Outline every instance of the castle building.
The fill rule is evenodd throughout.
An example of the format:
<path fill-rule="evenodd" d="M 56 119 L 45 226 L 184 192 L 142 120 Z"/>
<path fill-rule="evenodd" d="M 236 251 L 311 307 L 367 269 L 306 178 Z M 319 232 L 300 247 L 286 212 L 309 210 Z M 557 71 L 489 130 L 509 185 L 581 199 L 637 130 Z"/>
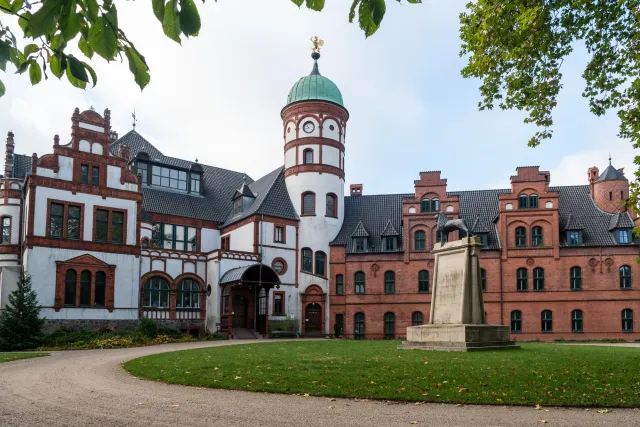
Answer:
<path fill-rule="evenodd" d="M 70 142 L 62 145 L 56 134 L 52 154 L 26 156 L 15 153 L 15 136 L 8 132 L 4 176 L 0 179 L 2 238 L 0 246 L 0 309 L 5 306 L 23 268 L 31 276 L 48 327 L 134 327 L 143 316 L 186 331 L 226 331 L 237 337 L 253 337 L 296 324 L 302 334 L 321 336 L 333 333 L 335 324 L 342 324 L 345 336 L 356 339 L 401 338 L 407 326 L 428 322 L 433 270 L 432 246 L 439 238 L 434 214 L 444 211 L 450 219 L 463 218 L 484 246 L 481 253 L 482 283 L 487 321 L 511 326 L 514 339 L 640 339 L 640 285 L 636 261 L 640 242 L 632 233 L 635 216 L 623 206 L 629 195 L 629 181 L 611 163 L 601 174 L 596 166 L 589 169 L 585 186 L 552 187 L 550 173 L 533 166 L 517 168 L 509 189 L 450 192 L 440 172 L 421 172 L 411 194 L 365 195 L 361 184 L 350 184 L 350 194 L 344 195 L 346 131 L 349 115 L 337 86 L 318 71 L 319 53 L 313 52 L 313 70 L 294 85 L 281 112 L 285 163 L 256 181 L 245 174 L 164 155 L 134 129 L 121 137 L 110 127 L 110 112 L 73 111 Z"/>

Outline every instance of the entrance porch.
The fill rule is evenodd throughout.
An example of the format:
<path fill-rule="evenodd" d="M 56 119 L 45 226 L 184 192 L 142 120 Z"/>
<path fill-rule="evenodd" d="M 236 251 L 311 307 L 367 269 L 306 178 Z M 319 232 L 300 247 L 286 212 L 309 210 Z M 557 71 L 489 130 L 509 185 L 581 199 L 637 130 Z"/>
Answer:
<path fill-rule="evenodd" d="M 267 327 L 268 315 L 267 308 L 269 291 L 273 288 L 280 288 L 280 282 L 278 274 L 269 266 L 261 264 L 254 264 L 248 266 L 240 267 L 229 270 L 222 277 L 220 281 L 221 291 L 221 331 L 226 332 L 232 337 L 247 338 L 254 334 L 265 337 L 268 333 Z"/>

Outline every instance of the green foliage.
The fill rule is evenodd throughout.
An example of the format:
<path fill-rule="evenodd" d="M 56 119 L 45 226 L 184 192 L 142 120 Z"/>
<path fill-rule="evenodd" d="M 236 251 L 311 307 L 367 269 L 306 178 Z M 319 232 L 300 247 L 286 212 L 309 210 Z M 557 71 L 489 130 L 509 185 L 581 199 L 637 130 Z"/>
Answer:
<path fill-rule="evenodd" d="M 123 367 L 135 376 L 166 382 L 204 387 L 293 394 L 297 393 L 323 396 L 430 402 L 524 405 L 638 407 L 640 396 L 638 392 L 640 355 L 635 348 L 542 344 L 523 344 L 521 350 L 459 353 L 397 350 L 398 341 L 323 340 L 267 343 L 236 346 L 215 347 L 158 354 L 128 361 Z"/>
<path fill-rule="evenodd" d="M 496 105 L 503 109 L 519 109 L 528 113 L 525 123 L 535 124 L 538 129 L 528 143 L 533 147 L 552 137 L 552 111 L 556 106 L 562 78 L 561 68 L 565 58 L 573 52 L 573 47 L 578 42 L 584 43 L 590 56 L 582 76 L 586 83 L 582 94 L 589 102 L 591 112 L 600 117 L 610 110 L 616 111 L 620 122 L 619 137 L 630 139 L 635 149 L 640 147 L 640 0 L 611 1 L 589 0 L 550 0 L 545 2 L 488 0 L 480 0 L 467 4 L 467 12 L 460 15 L 462 44 L 461 55 L 468 57 L 468 63 L 462 71 L 464 77 L 481 79 L 479 109 L 491 109 Z M 640 169 L 631 187 L 629 206 L 638 208 L 640 200 Z M 635 163 L 640 166 L 640 156 L 635 156 Z"/>
<path fill-rule="evenodd" d="M 158 334 L 158 329 L 157 324 L 153 320 L 143 317 L 140 321 L 140 323 L 137 331 L 146 337 L 151 338 L 155 338 Z"/>
<path fill-rule="evenodd" d="M 89 63 L 75 58 L 67 52 L 69 45 L 77 39 L 77 46 L 87 59 L 92 59 L 95 53 L 109 62 L 126 56 L 130 71 L 141 90 L 150 82 L 149 68 L 144 57 L 136 48 L 119 25 L 117 8 L 114 0 L 43 0 L 31 3 L 24 0 L 0 0 L 0 11 L 16 20 L 27 45 L 20 49 L 15 33 L 0 20 L 0 70 L 6 71 L 6 63 L 11 62 L 20 74 L 28 70 L 31 83 L 35 85 L 48 76 L 47 68 L 60 80 L 64 75 L 73 86 L 83 89 L 91 82 L 95 86 L 98 78 Z M 195 0 L 151 0 L 151 10 L 160 23 L 165 36 L 181 44 L 183 34 L 186 38 L 198 36 L 201 28 L 201 19 Z M 357 9 L 359 26 L 368 38 L 378 30 L 386 10 L 385 0 L 353 0 L 348 22 L 353 22 Z M 298 7 L 304 5 L 311 10 L 322 11 L 326 0 L 291 0 Z M 5 92 L 5 87 L 0 80 L 0 98 Z M 421 3 L 421 0 L 406 0 L 411 4 Z"/>
<path fill-rule="evenodd" d="M 157 329 L 158 333 L 153 336 L 148 336 L 137 330 L 130 331 L 126 330 L 113 331 L 107 330 L 101 330 L 97 331 L 89 330 L 59 330 L 43 337 L 42 341 L 41 350 L 71 350 L 105 348 L 123 348 L 181 342 L 192 342 L 197 340 L 195 338 L 176 329 L 163 327 Z"/>
<path fill-rule="evenodd" d="M 21 274 L 17 284 L 17 288 L 8 296 L 8 303 L 5 308 L 0 314 L 0 350 L 7 351 L 12 351 L 36 348 L 40 343 L 39 339 L 41 337 L 44 320 L 40 318 L 40 307 L 38 303 L 36 293 L 32 288 L 30 275 Z"/>
<path fill-rule="evenodd" d="M 25 359 L 40 357 L 49 355 L 46 353 L 40 353 L 30 352 L 28 353 L 0 353 L 0 363 L 9 362 L 9 361 Z"/>

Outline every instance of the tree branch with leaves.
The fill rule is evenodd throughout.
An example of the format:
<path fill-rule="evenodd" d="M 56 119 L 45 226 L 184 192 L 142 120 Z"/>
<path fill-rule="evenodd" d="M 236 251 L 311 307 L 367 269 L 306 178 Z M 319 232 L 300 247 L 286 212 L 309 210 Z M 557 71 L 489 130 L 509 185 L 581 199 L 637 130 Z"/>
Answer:
<path fill-rule="evenodd" d="M 117 7 L 113 0 L 44 0 L 32 2 L 28 0 L 0 0 L 0 18 L 6 15 L 16 23 L 17 27 L 11 27 L 0 19 L 0 70 L 6 72 L 8 63 L 13 64 L 19 74 L 27 73 L 32 85 L 40 83 L 43 77 L 48 80 L 48 71 L 59 79 L 64 76 L 73 86 L 84 89 L 89 84 L 96 86 L 97 76 L 90 62 L 96 54 L 109 62 L 117 59 L 126 60 L 137 85 L 142 89 L 150 82 L 150 70 L 145 58 L 119 25 Z M 183 37 L 195 37 L 200 33 L 201 23 L 199 11 L 194 0 L 151 0 L 151 11 L 160 22 L 164 35 L 180 44 Z M 348 21 L 353 22 L 357 10 L 360 27 L 368 37 L 375 33 L 379 27 L 386 10 L 385 0 L 353 0 Z M 319 11 L 324 10 L 325 0 L 290 0 L 298 6 L 305 5 L 308 9 Z M 78 58 L 66 51 L 72 43 L 77 45 L 85 58 Z M 5 94 L 6 88 L 0 78 L 0 97 Z M 422 0 L 407 0 L 408 3 L 420 3 Z M 18 37 L 26 43 L 21 47 L 18 43 Z"/>

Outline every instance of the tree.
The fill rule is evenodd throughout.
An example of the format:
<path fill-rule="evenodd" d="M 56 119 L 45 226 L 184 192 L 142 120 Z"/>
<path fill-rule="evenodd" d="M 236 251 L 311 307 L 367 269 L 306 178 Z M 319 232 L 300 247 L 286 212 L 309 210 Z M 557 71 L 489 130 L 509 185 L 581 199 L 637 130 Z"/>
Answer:
<path fill-rule="evenodd" d="M 584 97 L 588 99 L 591 112 L 600 116 L 613 109 L 620 119 L 619 137 L 629 139 L 635 148 L 640 148 L 640 0 L 509 0 L 478 0 L 467 5 L 467 12 L 460 14 L 462 47 L 461 56 L 468 55 L 468 63 L 461 72 L 464 77 L 481 79 L 479 110 L 495 108 L 524 110 L 528 113 L 524 123 L 532 123 L 539 128 L 528 142 L 533 147 L 552 137 L 552 111 L 556 106 L 562 78 L 561 68 L 565 58 L 572 53 L 576 43 L 583 42 L 590 56 L 582 76 L 585 81 Z M 636 172 L 636 182 L 632 183 L 630 205 L 638 206 L 640 172 Z M 635 156 L 635 163 L 640 165 L 640 156 Z"/>
<path fill-rule="evenodd" d="M 5 308 L 0 314 L 0 350 L 9 351 L 31 349 L 38 346 L 44 320 L 40 318 L 40 307 L 37 301 L 37 297 L 36 292 L 32 289 L 30 276 L 22 272 L 16 288 L 8 297 L 9 302 Z"/>
<path fill-rule="evenodd" d="M 0 21 L 0 70 L 6 71 L 7 63 L 12 63 L 20 74 L 28 73 L 32 85 L 40 83 L 43 77 L 48 78 L 47 70 L 60 79 L 64 75 L 73 86 L 84 89 L 90 82 L 94 87 L 97 82 L 97 74 L 88 62 L 96 54 L 108 61 L 126 58 L 137 85 L 142 89 L 150 82 L 149 68 L 144 57 L 118 24 L 118 10 L 113 0 L 38 0 L 31 3 L 27 0 L 0 0 L 0 11 L 11 16 L 18 24 L 22 34 Z M 151 0 L 151 10 L 161 24 L 164 35 L 180 44 L 183 37 L 193 37 L 198 35 L 201 25 L 200 15 L 194 0 Z M 377 31 L 386 11 L 385 0 L 352 0 L 348 21 L 353 22 L 357 12 L 360 26 L 367 38 Z M 311 10 L 320 11 L 324 8 L 325 0 L 290 0 L 299 7 L 303 4 Z M 68 52 L 69 45 L 76 44 L 85 58 L 78 58 Z M 34 42 L 20 48 L 16 34 Z M 4 95 L 6 88 L 0 79 L 0 97 Z M 407 0 L 408 3 L 420 3 L 422 0 Z"/>

